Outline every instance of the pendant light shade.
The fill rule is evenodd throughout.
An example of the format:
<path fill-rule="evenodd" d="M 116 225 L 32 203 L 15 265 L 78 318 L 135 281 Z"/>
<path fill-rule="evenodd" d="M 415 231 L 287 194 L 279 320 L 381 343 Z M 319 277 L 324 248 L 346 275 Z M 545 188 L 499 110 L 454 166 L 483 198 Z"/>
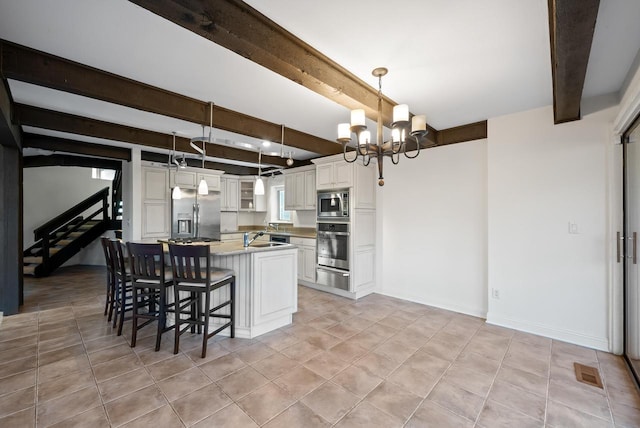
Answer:
<path fill-rule="evenodd" d="M 172 194 L 172 199 L 175 200 L 181 199 L 181 190 L 179 186 L 175 186 L 173 189 Z"/>
<path fill-rule="evenodd" d="M 259 150 L 259 173 L 257 177 L 256 176 L 256 180 L 254 188 L 254 194 L 257 195 L 263 195 L 265 194 L 265 190 L 263 181 L 261 177 L 261 150 Z"/>
<path fill-rule="evenodd" d="M 263 181 L 261 177 L 257 177 L 256 180 L 255 187 L 254 191 L 255 195 L 263 195 L 265 194 L 265 190 Z"/>
<path fill-rule="evenodd" d="M 201 195 L 207 195 L 209 192 L 208 184 L 204 178 L 202 178 L 198 186 L 198 194 Z"/>

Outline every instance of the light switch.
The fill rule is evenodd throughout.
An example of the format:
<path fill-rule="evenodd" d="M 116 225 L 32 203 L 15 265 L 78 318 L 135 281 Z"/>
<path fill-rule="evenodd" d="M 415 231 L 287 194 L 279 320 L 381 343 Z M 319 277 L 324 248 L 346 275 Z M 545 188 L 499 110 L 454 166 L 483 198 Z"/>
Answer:
<path fill-rule="evenodd" d="M 578 227 L 577 223 L 574 223 L 570 221 L 569 224 L 569 231 L 568 229 L 569 234 L 578 234 Z"/>

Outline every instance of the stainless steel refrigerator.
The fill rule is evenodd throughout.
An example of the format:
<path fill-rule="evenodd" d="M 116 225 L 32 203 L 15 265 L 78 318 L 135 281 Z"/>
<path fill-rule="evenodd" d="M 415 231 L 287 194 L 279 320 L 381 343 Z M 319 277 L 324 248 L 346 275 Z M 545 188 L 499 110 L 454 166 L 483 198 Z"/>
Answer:
<path fill-rule="evenodd" d="M 172 220 L 171 239 L 192 240 L 198 239 L 207 240 L 220 240 L 220 235 L 221 201 L 219 192 L 211 192 L 207 195 L 199 195 L 195 189 L 181 189 L 181 199 L 172 199 L 172 207 L 171 212 Z"/>

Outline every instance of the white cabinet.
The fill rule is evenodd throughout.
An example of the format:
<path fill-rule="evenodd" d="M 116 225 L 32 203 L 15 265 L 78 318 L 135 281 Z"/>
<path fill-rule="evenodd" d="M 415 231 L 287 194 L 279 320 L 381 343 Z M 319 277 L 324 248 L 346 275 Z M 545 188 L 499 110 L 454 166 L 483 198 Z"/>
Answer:
<path fill-rule="evenodd" d="M 239 211 L 259 211 L 263 212 L 266 211 L 266 202 L 265 195 L 255 195 L 255 179 L 251 178 L 252 179 L 239 179 L 239 192 L 240 196 L 239 203 Z"/>
<path fill-rule="evenodd" d="M 285 210 L 314 210 L 316 197 L 316 174 L 315 169 L 310 169 L 305 166 L 303 170 L 297 169 L 292 169 L 285 172 Z"/>
<path fill-rule="evenodd" d="M 298 248 L 298 280 L 310 283 L 316 283 L 316 239 L 292 237 L 289 243 L 296 245 Z"/>
<path fill-rule="evenodd" d="M 239 200 L 238 191 L 239 181 L 237 178 L 221 177 L 221 211 L 238 211 L 238 198 Z"/>
<path fill-rule="evenodd" d="M 295 258 L 295 249 L 287 250 L 256 252 L 252 254 L 251 273 L 251 283 L 253 287 L 251 325 L 266 324 L 276 322 L 283 317 L 288 317 L 297 310 L 297 278 Z"/>
<path fill-rule="evenodd" d="M 141 238 L 166 237 L 170 235 L 170 214 L 168 169 L 159 167 L 142 166 L 142 200 L 141 215 L 142 225 Z"/>
<path fill-rule="evenodd" d="M 195 172 L 178 170 L 179 171 L 172 171 L 170 174 L 170 187 L 172 188 L 176 186 L 176 185 L 182 188 L 195 188 L 197 185 Z"/>
<path fill-rule="evenodd" d="M 317 168 L 316 184 L 317 190 L 347 188 L 353 186 L 353 165 L 342 160 L 318 165 Z"/>
<path fill-rule="evenodd" d="M 196 182 L 198 186 L 200 182 L 203 178 L 207 184 L 209 191 L 221 191 L 221 184 L 220 175 L 210 174 L 197 173 Z"/>

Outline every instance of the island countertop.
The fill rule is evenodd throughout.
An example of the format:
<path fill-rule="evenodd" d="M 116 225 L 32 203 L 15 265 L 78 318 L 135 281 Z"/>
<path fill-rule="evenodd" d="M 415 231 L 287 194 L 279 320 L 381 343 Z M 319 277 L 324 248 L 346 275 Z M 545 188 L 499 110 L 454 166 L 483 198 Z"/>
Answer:
<path fill-rule="evenodd" d="M 207 245 L 210 247 L 211 255 L 222 256 L 230 256 L 234 255 L 288 249 L 297 248 L 295 245 L 286 243 L 280 243 L 260 241 L 255 241 L 249 247 L 244 247 L 242 239 L 222 242 L 220 241 L 187 243 L 178 245 Z M 161 240 L 161 242 L 166 245 L 170 243 L 166 240 Z"/>

